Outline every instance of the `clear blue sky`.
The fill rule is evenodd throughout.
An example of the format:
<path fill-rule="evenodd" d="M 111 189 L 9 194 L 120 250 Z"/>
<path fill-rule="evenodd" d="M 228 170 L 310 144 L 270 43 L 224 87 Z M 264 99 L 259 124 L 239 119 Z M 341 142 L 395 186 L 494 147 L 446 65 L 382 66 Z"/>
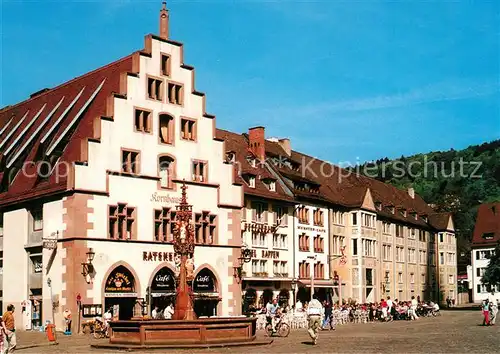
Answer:
<path fill-rule="evenodd" d="M 335 163 L 342 161 L 352 162 L 453 148 L 458 149 L 500 137 L 500 1 L 444 1 L 440 2 L 366 1 L 189 1 L 168 1 L 171 39 L 185 43 L 185 62 L 196 67 L 196 88 L 207 94 L 208 111 L 216 115 L 218 127 L 244 133 L 249 126 L 266 125 L 267 136 L 291 137 L 293 148 Z M 142 48 L 144 34 L 158 32 L 158 17 L 161 1 L 132 0 L 84 1 L 18 1 L 1 0 L 2 16 L 1 106 L 17 103 L 41 88 L 54 86 Z"/>

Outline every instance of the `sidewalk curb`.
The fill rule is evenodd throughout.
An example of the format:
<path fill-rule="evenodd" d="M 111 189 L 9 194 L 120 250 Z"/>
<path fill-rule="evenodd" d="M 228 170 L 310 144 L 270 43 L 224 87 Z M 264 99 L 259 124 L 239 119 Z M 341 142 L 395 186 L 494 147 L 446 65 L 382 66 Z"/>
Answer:
<path fill-rule="evenodd" d="M 18 351 L 34 348 L 40 347 L 44 347 L 56 345 L 59 345 L 58 341 L 53 343 L 36 344 L 23 346 L 18 347 L 16 346 L 15 350 Z"/>

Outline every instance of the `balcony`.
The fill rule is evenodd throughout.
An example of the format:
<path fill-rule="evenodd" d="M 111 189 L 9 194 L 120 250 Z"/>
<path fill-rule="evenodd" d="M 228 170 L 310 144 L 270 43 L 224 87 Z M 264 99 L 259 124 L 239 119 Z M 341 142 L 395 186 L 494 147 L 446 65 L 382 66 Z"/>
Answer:
<path fill-rule="evenodd" d="M 268 277 L 268 273 L 266 272 L 254 272 L 253 275 L 255 277 Z"/>
<path fill-rule="evenodd" d="M 43 274 L 41 273 L 33 273 L 29 275 L 29 288 L 32 289 L 39 289 L 43 287 Z"/>
<path fill-rule="evenodd" d="M 278 277 L 287 278 L 289 274 L 287 273 L 289 272 L 283 273 L 274 272 L 274 277 Z"/>

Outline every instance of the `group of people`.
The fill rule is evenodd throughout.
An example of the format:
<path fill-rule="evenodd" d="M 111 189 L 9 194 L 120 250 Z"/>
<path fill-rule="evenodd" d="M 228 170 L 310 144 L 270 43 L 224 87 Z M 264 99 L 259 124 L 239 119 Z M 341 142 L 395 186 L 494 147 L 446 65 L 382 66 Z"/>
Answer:
<path fill-rule="evenodd" d="M 151 315 L 152 319 L 172 319 L 172 317 L 174 313 L 174 305 L 170 302 L 163 311 L 157 306 L 155 306 L 153 310 Z"/>
<path fill-rule="evenodd" d="M 498 309 L 500 305 L 500 303 L 498 299 L 496 301 L 493 297 L 493 292 L 490 298 L 483 300 L 483 301 L 481 305 L 483 316 L 483 326 L 494 326 L 496 321 L 496 318 L 498 313 Z"/>
<path fill-rule="evenodd" d="M 318 331 L 327 329 L 334 330 L 336 326 L 336 320 L 333 312 L 339 312 L 348 316 L 353 323 L 360 313 L 364 314 L 366 321 L 418 320 L 422 316 L 438 315 L 440 310 L 438 303 L 431 302 L 423 302 L 413 296 L 410 301 L 399 301 L 396 299 L 392 300 L 390 296 L 385 299 L 381 299 L 380 302 L 359 304 L 354 302 L 341 304 L 334 304 L 328 301 L 320 302 L 315 295 L 312 301 L 303 303 L 299 301 L 290 309 L 294 312 L 302 312 L 306 313 L 308 320 L 308 332 L 314 343 L 317 343 Z M 276 330 L 276 326 L 284 314 L 291 310 L 286 306 L 279 306 L 277 300 L 270 299 L 265 308 L 261 312 L 266 314 L 267 322 L 271 324 L 274 333 Z"/>
<path fill-rule="evenodd" d="M 15 350 L 16 346 L 16 337 L 15 322 L 14 313 L 15 309 L 14 305 L 11 304 L 7 306 L 7 310 L 0 319 L 0 354 L 11 353 Z"/>

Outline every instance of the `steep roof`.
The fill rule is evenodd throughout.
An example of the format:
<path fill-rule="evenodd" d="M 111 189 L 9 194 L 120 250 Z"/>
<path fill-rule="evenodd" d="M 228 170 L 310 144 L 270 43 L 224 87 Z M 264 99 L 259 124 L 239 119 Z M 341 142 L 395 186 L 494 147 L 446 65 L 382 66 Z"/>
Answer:
<path fill-rule="evenodd" d="M 434 213 L 429 215 L 429 221 L 432 226 L 439 231 L 453 231 L 453 230 L 449 228 L 450 220 L 452 214 L 447 212 L 442 212 L 444 213 Z"/>
<path fill-rule="evenodd" d="M 34 94 L 28 99 L 15 105 L 6 107 L 0 113 L 0 191 L 0 206 L 29 199 L 41 193 L 46 194 L 56 193 L 68 189 L 68 166 L 73 163 L 86 161 L 86 140 L 91 139 L 98 139 L 100 132 L 95 129 L 95 121 L 107 115 L 109 106 L 108 98 L 115 94 L 119 95 L 124 89 L 120 83 L 122 75 L 132 71 L 133 54 L 64 83 L 52 89 L 46 89 Z M 58 159 L 58 172 L 53 173 L 46 179 L 39 179 L 36 171 L 40 164 L 55 163 Z"/>
<path fill-rule="evenodd" d="M 479 206 L 476 220 L 472 242 L 473 246 L 479 246 L 494 245 L 500 241 L 500 203 L 490 203 L 486 204 L 482 204 Z"/>

